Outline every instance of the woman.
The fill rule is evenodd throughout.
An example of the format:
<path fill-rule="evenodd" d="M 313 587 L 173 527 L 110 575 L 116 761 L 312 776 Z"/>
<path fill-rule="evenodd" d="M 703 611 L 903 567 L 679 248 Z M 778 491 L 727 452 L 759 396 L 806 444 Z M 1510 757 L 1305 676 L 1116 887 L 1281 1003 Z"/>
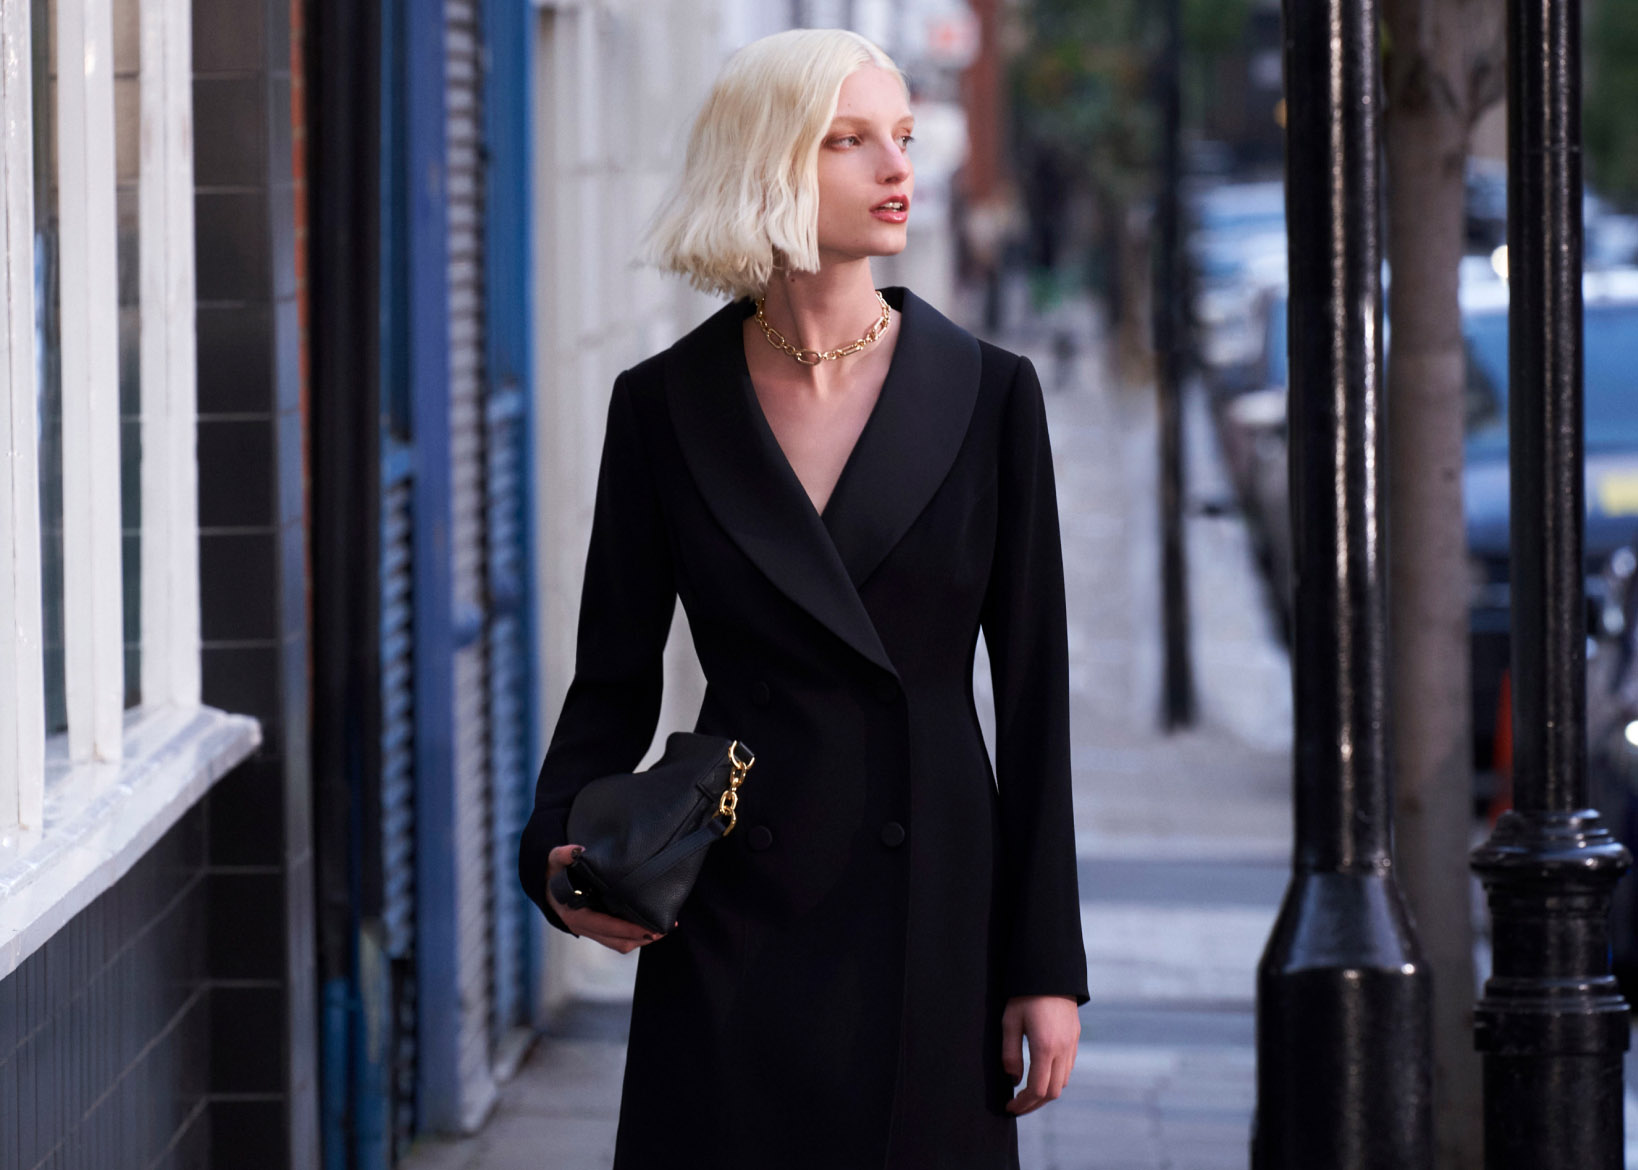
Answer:
<path fill-rule="evenodd" d="M 791 31 L 754 43 L 731 59 L 697 120 L 681 186 L 653 232 L 660 262 L 735 300 L 669 349 L 623 373 L 614 385 L 584 586 L 576 673 L 544 764 L 519 859 L 522 884 L 554 924 L 624 952 L 641 947 L 615 1162 L 621 1168 L 996 1168 L 1017 1166 L 1015 1117 L 1059 1095 L 1073 1065 L 1085 984 L 1071 817 L 1064 598 L 1051 460 L 1039 386 L 1028 361 L 974 339 L 906 290 L 875 291 L 869 259 L 902 251 L 913 194 L 910 109 L 901 75 L 877 47 L 847 31 Z M 661 938 L 592 910 L 567 910 L 546 892 L 548 877 L 573 859 L 564 818 L 578 788 L 593 777 L 635 767 L 657 729 L 662 649 L 680 595 L 708 684 L 696 730 L 744 740 L 757 752 L 736 832 L 713 847 L 676 928 Z M 989 649 L 996 694 L 998 776 L 991 777 L 970 686 L 979 630 Z"/>

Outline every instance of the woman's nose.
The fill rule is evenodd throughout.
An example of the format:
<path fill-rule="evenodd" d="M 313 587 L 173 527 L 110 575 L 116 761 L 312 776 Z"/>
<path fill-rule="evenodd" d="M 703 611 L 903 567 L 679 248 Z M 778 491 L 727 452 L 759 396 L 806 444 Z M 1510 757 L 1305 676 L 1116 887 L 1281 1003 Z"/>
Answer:
<path fill-rule="evenodd" d="M 889 183 L 898 182 L 908 177 L 911 172 L 911 164 L 905 149 L 895 142 L 887 147 L 882 166 L 881 182 Z"/>

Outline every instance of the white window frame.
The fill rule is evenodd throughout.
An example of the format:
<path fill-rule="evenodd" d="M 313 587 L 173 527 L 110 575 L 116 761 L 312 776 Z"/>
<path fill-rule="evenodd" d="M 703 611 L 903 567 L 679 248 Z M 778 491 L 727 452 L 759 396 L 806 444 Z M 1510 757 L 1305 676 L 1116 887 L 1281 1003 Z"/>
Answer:
<path fill-rule="evenodd" d="M 45 737 L 38 441 L 30 3 L 0 0 L 0 343 L 0 450 L 10 453 L 0 483 L 0 980 L 130 868 L 217 780 L 261 742 L 257 722 L 201 705 L 196 432 L 196 324 L 190 0 L 141 0 L 140 154 L 142 706 L 126 712 L 124 704 L 112 0 L 55 0 L 61 278 L 61 345 L 66 735 Z"/>
<path fill-rule="evenodd" d="M 22 827 L 40 824 L 44 766 L 44 694 L 37 433 L 34 270 L 33 131 L 31 110 L 32 86 L 29 4 L 0 0 L 0 202 L 0 225 L 4 254 L 0 261 L 0 295 L 6 312 L 0 323 L 0 375 L 7 391 L 0 403 L 0 450 L 8 453 L 5 472 L 0 474 L 0 608 L 0 844 Z"/>

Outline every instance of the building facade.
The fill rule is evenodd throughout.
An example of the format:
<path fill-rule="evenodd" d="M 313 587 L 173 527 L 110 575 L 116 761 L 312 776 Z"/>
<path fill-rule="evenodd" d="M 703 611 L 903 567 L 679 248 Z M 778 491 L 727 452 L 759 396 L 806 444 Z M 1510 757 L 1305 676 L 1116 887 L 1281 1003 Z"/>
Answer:
<path fill-rule="evenodd" d="M 4 261 L 0 447 L 9 453 L 0 495 L 0 977 L 0 1168 L 314 1165 L 318 1150 L 313 966 L 303 368 L 301 316 L 298 22 L 290 5 L 227 0 L 6 0 L 0 7 Z"/>

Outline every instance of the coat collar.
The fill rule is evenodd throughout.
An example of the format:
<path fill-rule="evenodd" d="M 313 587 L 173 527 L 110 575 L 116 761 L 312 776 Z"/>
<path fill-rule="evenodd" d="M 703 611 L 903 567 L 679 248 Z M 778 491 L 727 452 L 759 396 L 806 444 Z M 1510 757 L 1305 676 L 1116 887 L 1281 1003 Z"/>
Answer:
<path fill-rule="evenodd" d="M 899 338 L 881 393 L 821 517 L 814 508 L 776 441 L 758 404 L 744 358 L 741 327 L 750 310 L 746 300 L 728 305 L 675 345 L 665 356 L 667 402 L 682 454 L 709 508 L 740 548 L 778 588 L 867 659 L 897 674 L 857 591 L 918 517 L 947 475 L 964 439 L 977 395 L 980 357 L 976 340 L 908 290 L 887 288 L 883 294 L 902 314 Z"/>

